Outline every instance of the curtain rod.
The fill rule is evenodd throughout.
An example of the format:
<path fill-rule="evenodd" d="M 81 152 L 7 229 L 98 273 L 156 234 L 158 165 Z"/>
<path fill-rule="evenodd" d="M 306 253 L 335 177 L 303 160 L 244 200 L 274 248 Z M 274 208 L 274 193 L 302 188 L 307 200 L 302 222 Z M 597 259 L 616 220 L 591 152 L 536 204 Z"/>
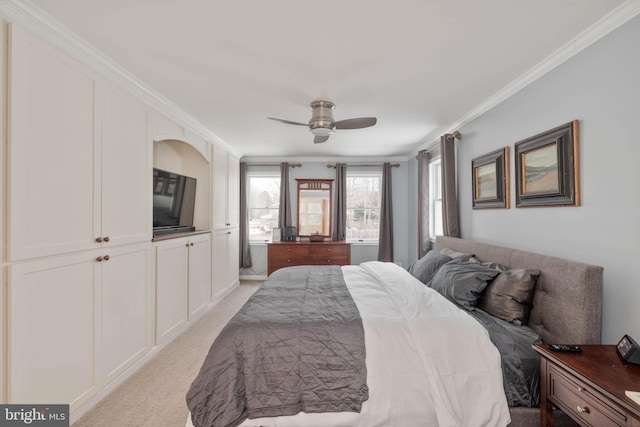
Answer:
<path fill-rule="evenodd" d="M 247 166 L 280 166 L 280 163 L 246 163 Z M 300 163 L 289 163 L 289 166 L 294 168 L 296 167 L 300 167 L 303 165 Z"/>
<path fill-rule="evenodd" d="M 380 167 L 384 165 L 382 164 L 354 164 L 350 166 L 357 167 Z M 336 164 L 327 164 L 327 168 L 336 168 Z M 394 163 L 396 164 L 391 164 L 391 167 L 400 167 L 400 164 L 398 163 Z"/>

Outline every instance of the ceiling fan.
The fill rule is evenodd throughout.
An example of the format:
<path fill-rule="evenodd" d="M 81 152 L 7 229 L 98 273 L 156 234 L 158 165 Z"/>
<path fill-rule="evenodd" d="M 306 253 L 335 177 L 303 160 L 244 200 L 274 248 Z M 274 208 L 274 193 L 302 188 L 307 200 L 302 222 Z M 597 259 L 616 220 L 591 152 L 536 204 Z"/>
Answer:
<path fill-rule="evenodd" d="M 310 132 L 314 135 L 314 143 L 322 143 L 327 141 L 329 137 L 335 130 L 348 129 L 359 129 L 374 126 L 378 120 L 374 117 L 364 117 L 335 121 L 333 117 L 333 111 L 335 108 L 335 104 L 328 101 L 318 100 L 312 102 L 310 106 L 312 110 L 312 116 L 308 123 L 304 123 L 269 117 L 269 119 L 281 122 L 287 124 L 304 126 L 308 127 Z"/>

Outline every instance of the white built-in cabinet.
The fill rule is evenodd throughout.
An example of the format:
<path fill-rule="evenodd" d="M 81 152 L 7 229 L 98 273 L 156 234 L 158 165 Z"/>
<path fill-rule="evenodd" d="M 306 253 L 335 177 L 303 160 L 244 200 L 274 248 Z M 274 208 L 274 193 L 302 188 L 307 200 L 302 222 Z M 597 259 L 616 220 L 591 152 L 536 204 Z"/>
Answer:
<path fill-rule="evenodd" d="M 149 311 L 149 300 L 152 295 L 150 244 L 136 244 L 101 250 L 95 250 L 15 264 L 9 267 L 9 329 L 8 400 L 13 403 L 28 402 L 70 403 L 72 412 L 105 385 L 148 352 L 152 343 L 152 318 Z"/>
<path fill-rule="evenodd" d="M 212 295 L 213 300 L 216 300 L 223 296 L 233 287 L 238 284 L 239 276 L 239 228 L 232 228 L 230 229 L 214 231 L 213 242 L 213 270 L 215 274 L 213 278 Z"/>
<path fill-rule="evenodd" d="M 206 308 L 211 301 L 211 286 L 212 282 L 211 265 L 211 237 L 208 233 L 181 238 L 171 239 L 156 243 L 156 341 L 159 343 L 172 336 L 190 319 Z"/>
<path fill-rule="evenodd" d="M 214 300 L 218 299 L 238 283 L 239 269 L 239 159 L 224 149 L 214 145 L 212 156 L 212 182 L 213 195 L 212 208 L 214 233 L 213 238 L 213 265 L 214 271 L 212 296 Z"/>
<path fill-rule="evenodd" d="M 6 207 L 6 234 L 2 276 L 8 279 L 0 301 L 6 317 L 0 322 L 6 330 L 0 359 L 5 366 L 0 403 L 70 403 L 72 422 L 177 335 L 192 320 L 198 317 L 238 284 L 238 157 L 169 119 L 58 48 L 15 24 L 9 24 L 7 57 L 6 130 L 8 148 L 2 166 L 6 173 L 6 195 L 1 204 Z M 196 218 L 201 233 L 152 242 L 152 166 L 156 160 L 180 166 L 179 172 L 197 177 L 199 184 Z M 153 153 L 154 140 L 184 138 L 189 148 L 166 142 L 161 153 Z M 165 158 L 175 153 L 179 159 Z"/>
<path fill-rule="evenodd" d="M 150 146 L 147 134 L 147 112 L 142 104 L 122 94 L 90 70 L 56 48 L 16 26 L 11 27 L 9 95 L 10 122 L 8 137 L 10 155 L 8 161 L 8 257 L 13 261 L 149 240 L 151 235 L 149 203 L 150 193 Z"/>
<path fill-rule="evenodd" d="M 213 218 L 213 229 L 217 230 L 238 227 L 239 223 L 239 159 L 235 156 L 222 148 L 214 145 L 212 158 L 213 194 L 212 208 Z"/>

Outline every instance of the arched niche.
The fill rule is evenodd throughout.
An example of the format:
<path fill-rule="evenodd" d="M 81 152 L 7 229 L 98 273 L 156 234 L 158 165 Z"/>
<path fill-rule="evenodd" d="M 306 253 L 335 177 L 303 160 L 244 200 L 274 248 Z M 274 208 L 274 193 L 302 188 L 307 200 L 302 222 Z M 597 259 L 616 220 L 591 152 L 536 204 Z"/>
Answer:
<path fill-rule="evenodd" d="M 194 224 L 197 230 L 211 230 L 211 168 L 209 159 L 204 157 L 200 150 L 196 148 L 187 142 L 175 139 L 165 139 L 154 141 L 153 154 L 153 167 L 192 177 L 197 179 L 196 190 L 196 197 L 194 217 Z"/>

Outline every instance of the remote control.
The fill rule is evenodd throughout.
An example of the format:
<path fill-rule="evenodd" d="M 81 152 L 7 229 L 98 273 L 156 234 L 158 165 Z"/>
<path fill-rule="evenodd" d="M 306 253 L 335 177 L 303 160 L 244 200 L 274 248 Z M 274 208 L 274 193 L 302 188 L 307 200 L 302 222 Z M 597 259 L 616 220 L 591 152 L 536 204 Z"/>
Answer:
<path fill-rule="evenodd" d="M 549 343 L 548 348 L 554 351 L 573 352 L 574 352 L 578 353 L 582 351 L 580 347 L 579 346 L 571 345 L 554 344 L 550 344 Z"/>

